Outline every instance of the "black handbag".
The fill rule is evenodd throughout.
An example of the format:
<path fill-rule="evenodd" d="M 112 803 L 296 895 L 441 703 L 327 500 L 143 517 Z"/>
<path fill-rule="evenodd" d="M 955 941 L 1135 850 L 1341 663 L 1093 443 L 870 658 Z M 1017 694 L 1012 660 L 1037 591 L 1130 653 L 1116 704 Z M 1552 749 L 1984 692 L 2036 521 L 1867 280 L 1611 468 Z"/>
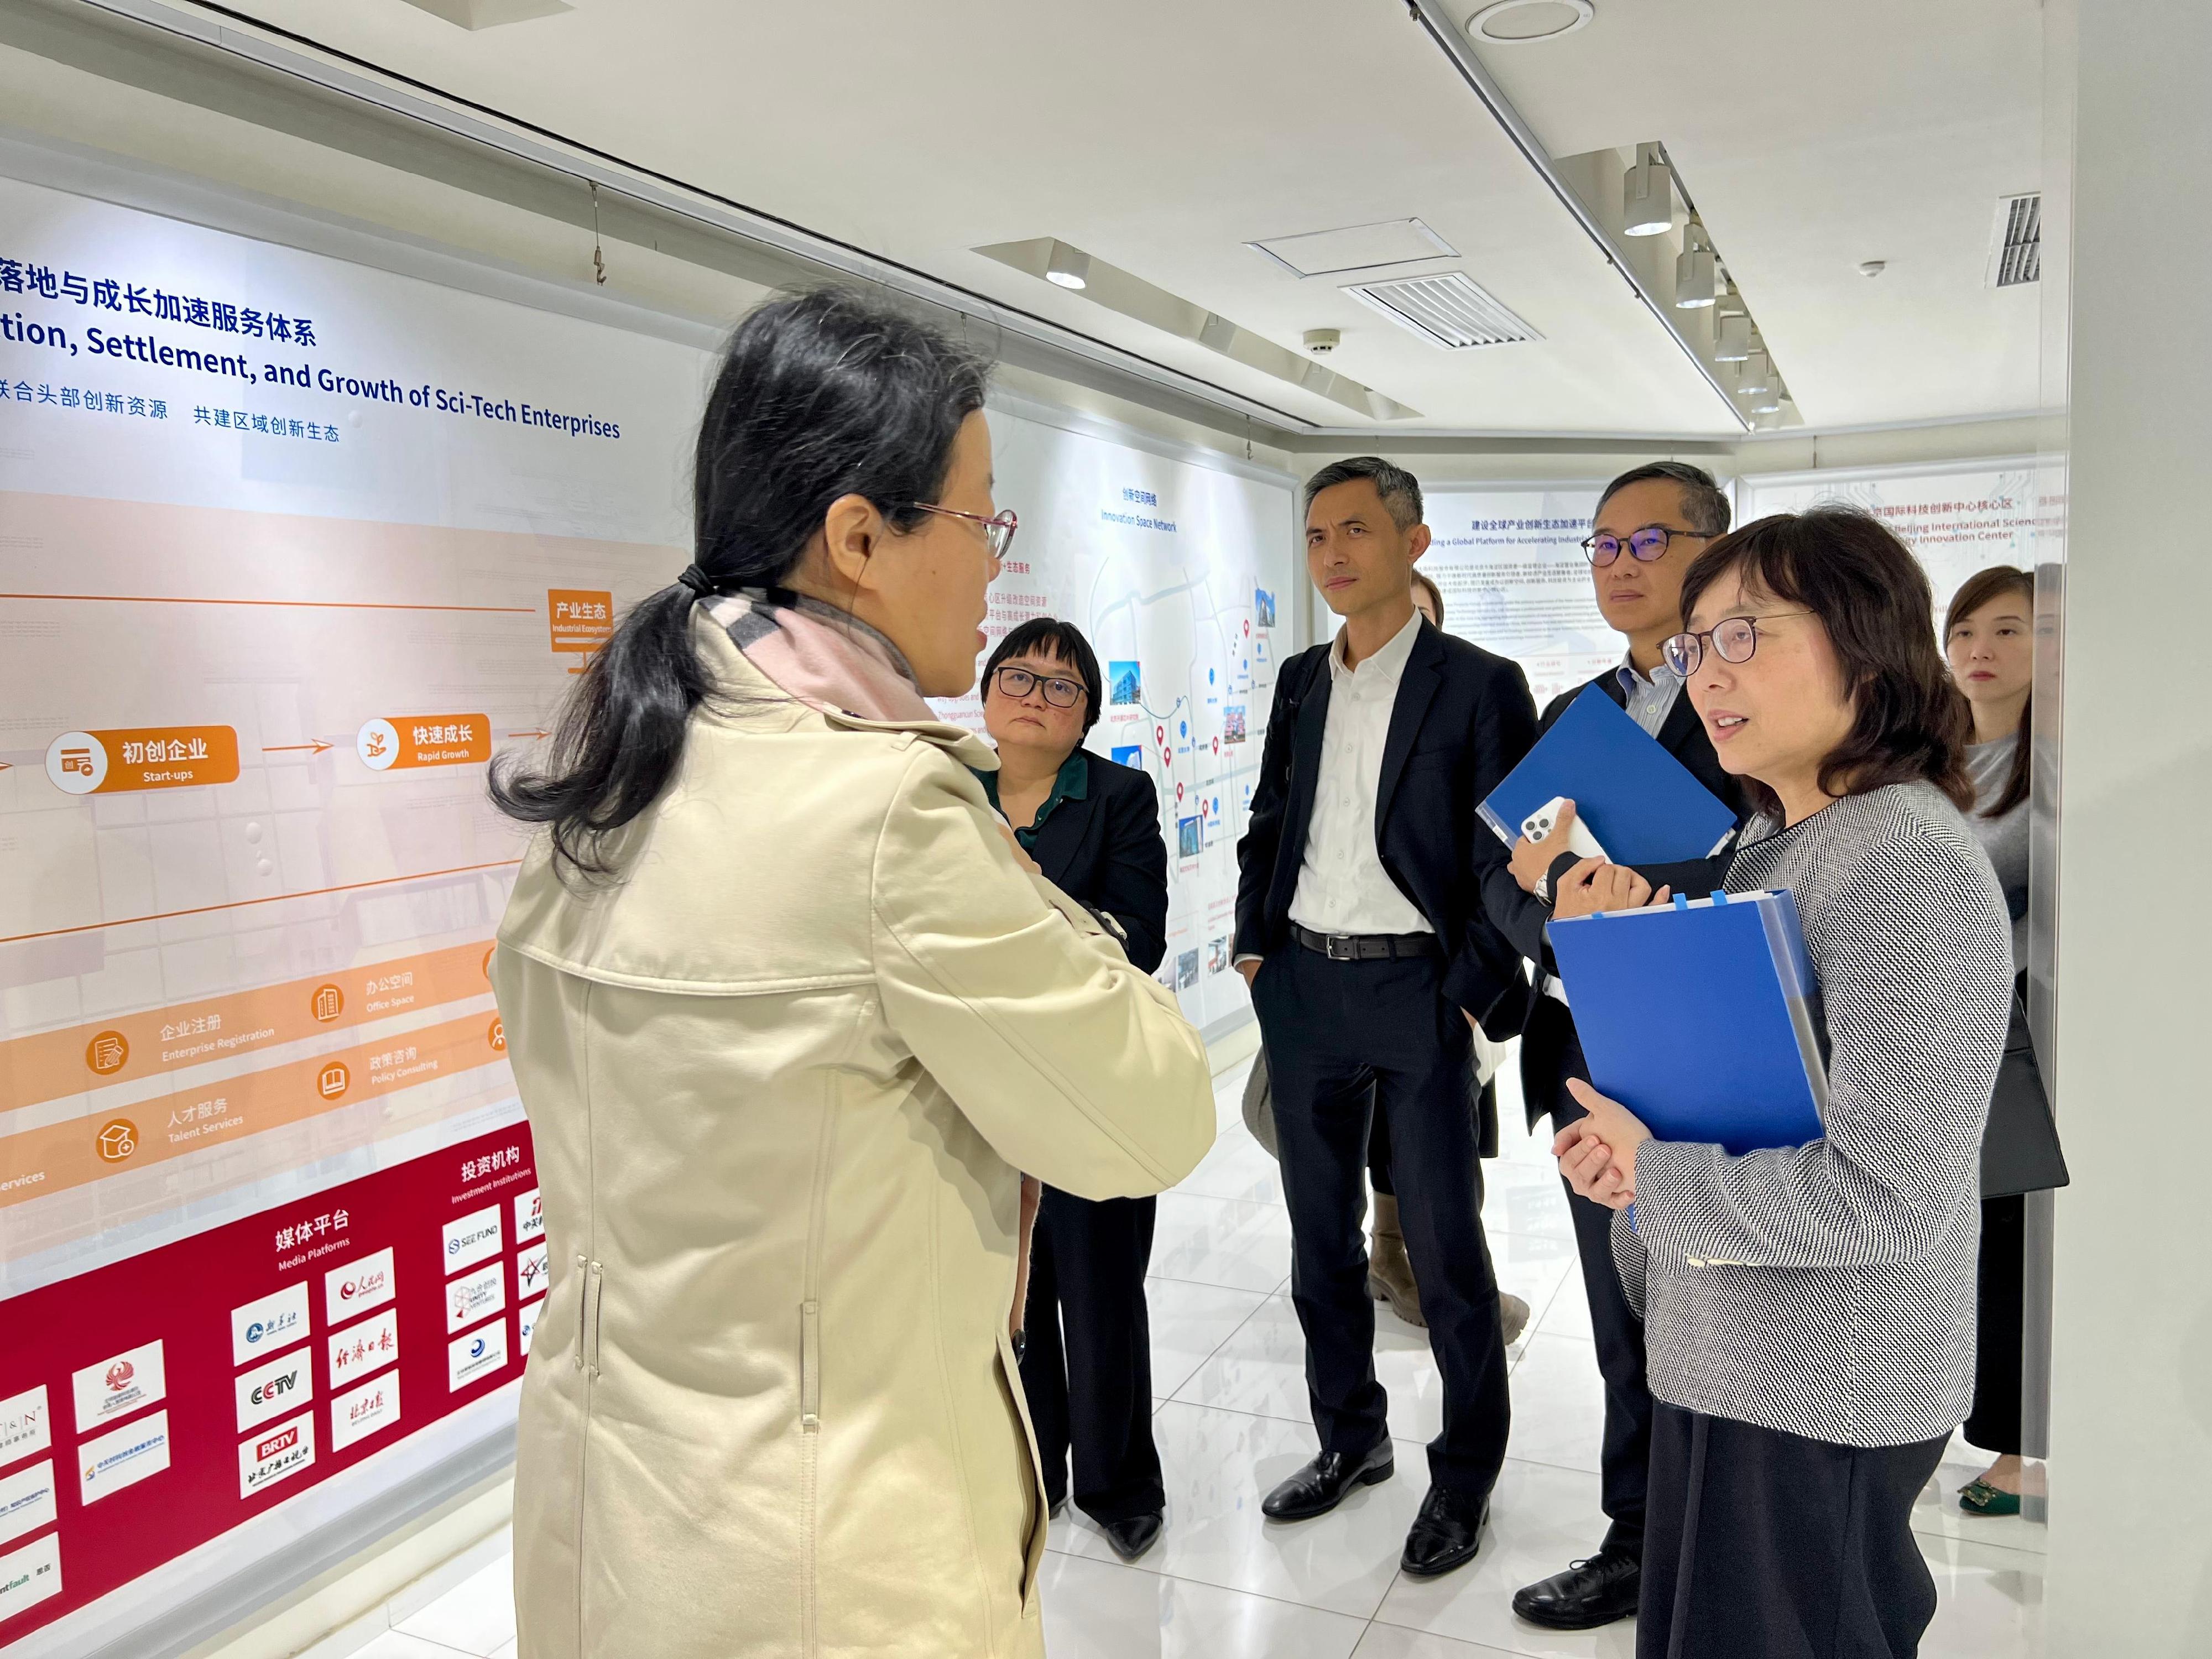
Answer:
<path fill-rule="evenodd" d="M 1981 1194 L 1986 1200 L 2065 1187 L 2071 1182 L 2029 1029 L 2024 995 L 2016 987 L 2008 1032 L 1996 1083 L 1982 1149 Z"/>

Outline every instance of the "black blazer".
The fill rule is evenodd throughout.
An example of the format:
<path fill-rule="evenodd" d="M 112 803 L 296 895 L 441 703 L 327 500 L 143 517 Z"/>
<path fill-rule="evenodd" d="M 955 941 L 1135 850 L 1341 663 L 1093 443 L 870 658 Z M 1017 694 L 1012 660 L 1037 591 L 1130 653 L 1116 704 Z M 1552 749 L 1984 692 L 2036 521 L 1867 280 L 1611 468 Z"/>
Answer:
<path fill-rule="evenodd" d="M 1062 799 L 1036 831 L 1030 854 L 1048 878 L 1078 902 L 1112 915 L 1124 931 L 1124 950 L 1132 963 L 1146 973 L 1156 972 L 1165 954 L 1165 930 L 1169 904 L 1166 849 L 1161 834 L 1157 787 L 1146 774 L 1085 750 L 1089 776 L 1087 798 Z"/>
<path fill-rule="evenodd" d="M 1519 665 L 1422 622 L 1406 665 L 1389 725 L 1378 790 L 1376 843 L 1385 873 L 1436 929 L 1448 957 L 1443 994 L 1500 1042 L 1519 1033 L 1528 992 L 1516 948 L 1485 916 L 1481 896 L 1489 869 L 1504 870 L 1507 851 L 1475 809 L 1533 744 L 1537 729 L 1534 702 Z M 1319 774 L 1331 683 L 1324 643 L 1293 656 L 1279 671 L 1246 836 L 1240 841 L 1236 955 L 1267 955 L 1288 939 L 1289 910 L 1302 862 Z"/>
<path fill-rule="evenodd" d="M 1561 1097 L 1566 1074 L 1583 1075 L 1583 1064 L 1571 1013 L 1553 998 L 1538 994 L 1528 1018 L 1521 1054 L 1524 1102 L 1532 1129 Z M 1679 693 L 1656 739 L 1711 792 L 1735 811 L 1740 828 L 1750 814 L 1738 779 L 1723 769 L 1701 720 L 1686 690 Z M 1486 873 L 1484 902 L 1516 947 L 1543 973 L 1553 969 L 1544 931 L 1553 907 L 1522 890 L 1505 867 Z M 1717 858 L 1662 866 L 1635 866 L 1656 887 L 1668 884 L 1695 897 L 1719 886 L 1730 855 L 1726 850 Z M 1559 696 L 1545 709 L 1540 729 L 1547 732 L 1589 684 L 1595 684 L 1623 708 L 1627 697 L 1613 667 L 1593 680 Z M 1565 854 L 1553 866 L 1555 875 L 1573 860 Z"/>

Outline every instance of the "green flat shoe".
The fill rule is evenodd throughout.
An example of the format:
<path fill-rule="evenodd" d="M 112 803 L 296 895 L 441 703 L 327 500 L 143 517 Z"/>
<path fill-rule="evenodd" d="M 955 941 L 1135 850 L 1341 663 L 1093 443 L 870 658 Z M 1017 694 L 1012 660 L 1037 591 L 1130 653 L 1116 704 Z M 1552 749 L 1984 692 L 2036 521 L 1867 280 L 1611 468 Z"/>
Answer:
<path fill-rule="evenodd" d="M 2022 1509 L 2020 1494 L 2003 1491 L 1978 1479 L 1961 1489 L 1959 1495 L 1960 1507 L 1967 1513 L 1984 1516 L 1996 1517 L 2018 1516 Z"/>

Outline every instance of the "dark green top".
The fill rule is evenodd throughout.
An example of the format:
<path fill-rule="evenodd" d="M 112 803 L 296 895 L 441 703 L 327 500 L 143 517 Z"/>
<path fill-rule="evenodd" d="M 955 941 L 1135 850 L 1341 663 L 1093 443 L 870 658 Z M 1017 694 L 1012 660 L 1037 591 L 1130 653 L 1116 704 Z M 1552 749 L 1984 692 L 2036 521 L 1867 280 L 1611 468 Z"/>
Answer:
<path fill-rule="evenodd" d="M 1089 781 L 1088 756 L 1079 745 L 1058 769 L 1051 791 L 1040 806 L 1032 825 L 1015 827 L 1016 838 L 1025 851 L 1033 851 L 1035 836 L 1054 811 L 1065 799 L 1087 799 Z M 993 806 L 1004 812 L 1000 799 L 996 771 L 976 773 Z"/>

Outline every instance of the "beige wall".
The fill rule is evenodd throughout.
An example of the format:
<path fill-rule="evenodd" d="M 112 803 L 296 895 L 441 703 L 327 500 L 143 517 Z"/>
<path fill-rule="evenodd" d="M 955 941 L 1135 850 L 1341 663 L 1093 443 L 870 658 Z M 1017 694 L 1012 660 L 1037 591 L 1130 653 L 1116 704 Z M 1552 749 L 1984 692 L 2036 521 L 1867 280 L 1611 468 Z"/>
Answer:
<path fill-rule="evenodd" d="M 2196 203 L 2212 140 L 2212 108 L 2202 94 L 2212 52 L 2212 9 L 2197 0 L 2080 3 L 2073 189 L 2070 520 L 2068 532 L 2057 957 L 2057 1091 L 2074 1184 L 2057 1198 L 2048 1652 L 2150 1658 L 2212 1652 L 2212 1532 L 2198 1496 L 2212 1489 L 2212 1287 L 2198 1172 L 2212 1166 L 2212 1098 L 2203 1038 L 2212 994 L 2212 890 L 2197 870 L 2212 812 L 2212 730 L 2204 719 L 2205 618 L 2212 616 L 2212 570 L 2194 487 L 2212 450 L 2212 413 L 2196 385 L 2212 362 L 2212 313 L 2203 297 L 2212 224 Z M 2054 23 L 2075 12 L 2074 0 L 2049 0 Z"/>

